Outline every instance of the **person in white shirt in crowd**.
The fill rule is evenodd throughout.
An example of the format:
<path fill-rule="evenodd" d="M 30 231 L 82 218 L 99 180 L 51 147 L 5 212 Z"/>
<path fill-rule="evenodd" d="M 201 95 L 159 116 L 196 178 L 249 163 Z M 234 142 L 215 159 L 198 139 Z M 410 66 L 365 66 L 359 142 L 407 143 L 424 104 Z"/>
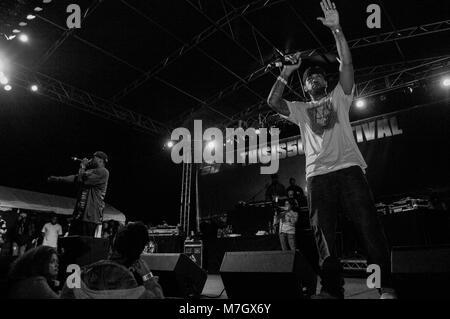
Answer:
<path fill-rule="evenodd" d="M 56 214 L 55 214 L 51 216 L 51 221 L 45 224 L 42 229 L 43 238 L 43 242 L 42 245 L 45 246 L 53 247 L 53 248 L 57 249 L 58 243 L 58 237 L 63 235 L 62 228 L 60 224 L 58 224 Z"/>
<path fill-rule="evenodd" d="M 7 231 L 7 225 L 6 221 L 2 218 L 2 215 L 0 215 L 0 252 L 1 252 L 3 244 L 5 243 L 5 239 Z"/>

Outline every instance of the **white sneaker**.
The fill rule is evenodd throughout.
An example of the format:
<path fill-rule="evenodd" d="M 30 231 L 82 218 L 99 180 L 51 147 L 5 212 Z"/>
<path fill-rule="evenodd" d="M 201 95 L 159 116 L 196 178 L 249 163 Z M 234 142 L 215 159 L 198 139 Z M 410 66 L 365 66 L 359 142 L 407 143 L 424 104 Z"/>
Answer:
<path fill-rule="evenodd" d="M 396 294 L 394 290 L 392 289 L 383 289 L 383 293 L 381 294 L 380 299 L 398 299 Z"/>

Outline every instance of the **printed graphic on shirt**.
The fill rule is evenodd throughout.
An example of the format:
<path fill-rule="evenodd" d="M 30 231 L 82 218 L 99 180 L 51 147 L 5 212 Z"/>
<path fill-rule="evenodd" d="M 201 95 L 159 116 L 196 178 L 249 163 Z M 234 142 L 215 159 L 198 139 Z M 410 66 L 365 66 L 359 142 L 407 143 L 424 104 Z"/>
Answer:
<path fill-rule="evenodd" d="M 337 113 L 333 108 L 333 104 L 330 95 L 328 97 L 319 102 L 319 104 L 307 109 L 307 113 L 309 117 L 311 124 L 311 128 L 316 135 L 323 135 L 324 132 L 333 128 L 336 123 L 338 122 L 338 118 Z"/>

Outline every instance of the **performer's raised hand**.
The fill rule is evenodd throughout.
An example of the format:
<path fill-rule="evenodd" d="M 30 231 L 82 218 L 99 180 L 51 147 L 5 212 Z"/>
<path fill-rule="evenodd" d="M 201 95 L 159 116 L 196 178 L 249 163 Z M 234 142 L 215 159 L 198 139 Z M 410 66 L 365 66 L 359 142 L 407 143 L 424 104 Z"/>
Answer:
<path fill-rule="evenodd" d="M 333 28 L 339 26 L 339 16 L 335 3 L 333 3 L 329 0 L 322 0 L 320 4 L 323 11 L 325 17 L 318 17 L 317 20 L 320 20 L 323 24 L 324 25 L 330 28 Z"/>

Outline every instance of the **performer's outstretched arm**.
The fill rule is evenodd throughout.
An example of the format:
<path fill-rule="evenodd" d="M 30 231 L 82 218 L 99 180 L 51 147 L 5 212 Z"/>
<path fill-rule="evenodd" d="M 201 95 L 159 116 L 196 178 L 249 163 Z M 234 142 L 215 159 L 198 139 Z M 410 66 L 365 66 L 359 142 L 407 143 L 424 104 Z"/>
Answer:
<path fill-rule="evenodd" d="M 74 183 L 78 175 L 71 175 L 67 176 L 50 176 L 48 179 L 49 182 L 61 182 L 70 183 Z"/>
<path fill-rule="evenodd" d="M 63 182 L 68 183 L 81 182 L 86 169 L 86 166 L 88 162 L 88 159 L 84 158 L 86 159 L 83 159 L 80 165 L 80 170 L 79 168 L 78 174 L 74 175 L 62 176 L 50 176 L 48 179 L 49 182 Z"/>
<path fill-rule="evenodd" d="M 284 89 L 291 74 L 300 67 L 301 64 L 300 53 L 297 53 L 292 57 L 293 61 L 298 62 L 294 65 L 284 66 L 282 71 L 272 88 L 267 101 L 268 105 L 275 111 L 280 114 L 287 116 L 289 116 L 290 112 L 286 101 L 282 97 Z"/>
<path fill-rule="evenodd" d="M 326 26 L 330 28 L 333 34 L 336 41 L 337 50 L 339 55 L 340 63 L 340 83 L 342 87 L 345 94 L 350 96 L 354 83 L 354 72 L 351 53 L 347 42 L 339 22 L 339 15 L 336 9 L 336 5 L 329 0 L 322 0 L 321 7 L 324 13 L 325 18 L 321 17 L 316 18 L 319 20 Z"/>

